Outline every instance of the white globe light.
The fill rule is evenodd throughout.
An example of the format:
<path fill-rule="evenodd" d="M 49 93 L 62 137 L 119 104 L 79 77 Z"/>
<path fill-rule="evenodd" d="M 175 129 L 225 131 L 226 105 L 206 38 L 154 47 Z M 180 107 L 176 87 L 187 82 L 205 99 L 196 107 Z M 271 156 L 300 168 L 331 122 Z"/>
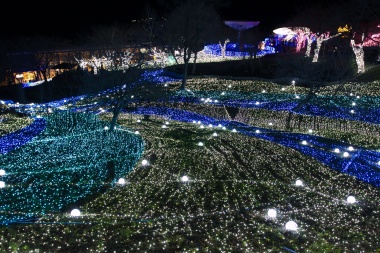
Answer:
<path fill-rule="evenodd" d="M 204 146 L 203 142 L 199 142 L 198 145 L 199 146 Z"/>
<path fill-rule="evenodd" d="M 298 179 L 298 181 L 297 179 L 295 184 L 297 185 L 295 186 L 302 186 L 303 184 L 303 182 L 302 181 Z"/>
<path fill-rule="evenodd" d="M 356 200 L 354 196 L 350 196 L 348 197 L 347 198 L 347 203 L 352 204 L 356 202 Z"/>
<path fill-rule="evenodd" d="M 142 159 L 142 165 L 144 166 L 148 164 L 148 161 L 144 159 L 143 161 Z"/>
<path fill-rule="evenodd" d="M 0 176 L 6 175 L 5 174 L 5 170 L 1 169 L 0 170 Z"/>
<path fill-rule="evenodd" d="M 118 181 L 118 184 L 123 185 L 126 183 L 125 179 L 124 178 L 120 178 Z"/>
<path fill-rule="evenodd" d="M 303 145 L 307 145 L 307 141 L 303 140 L 302 143 Z"/>
<path fill-rule="evenodd" d="M 349 157 L 349 153 L 348 152 L 344 152 L 343 155 L 345 157 Z"/>
<path fill-rule="evenodd" d="M 296 231 L 298 229 L 298 225 L 293 221 L 288 221 L 285 226 L 286 231 L 287 230 Z"/>
<path fill-rule="evenodd" d="M 5 186 L 5 182 L 1 181 L 0 182 L 0 188 L 4 188 Z"/>
<path fill-rule="evenodd" d="M 348 149 L 349 151 L 353 151 L 355 149 L 351 146 L 349 146 Z"/>
<path fill-rule="evenodd" d="M 139 134 L 139 131 L 135 131 L 135 134 Z"/>
<path fill-rule="evenodd" d="M 260 133 L 260 130 L 256 130 L 255 133 Z"/>
<path fill-rule="evenodd" d="M 335 148 L 334 151 L 335 153 L 339 153 L 340 152 L 339 148 Z"/>
<path fill-rule="evenodd" d="M 308 132 L 311 133 L 314 131 L 311 129 L 309 129 Z"/>
<path fill-rule="evenodd" d="M 70 215 L 76 217 L 80 216 L 80 210 L 78 209 L 74 209 L 72 210 Z"/>
<path fill-rule="evenodd" d="M 182 176 L 181 179 L 182 182 L 185 182 L 189 181 L 189 178 L 186 176 Z"/>
<path fill-rule="evenodd" d="M 267 213 L 268 217 L 273 218 L 275 218 L 277 215 L 277 213 L 275 209 L 269 209 Z"/>
<path fill-rule="evenodd" d="M 233 129 L 232 132 L 237 132 L 237 130 L 235 129 Z"/>
<path fill-rule="evenodd" d="M 213 136 L 217 136 L 219 135 L 215 132 L 214 131 Z"/>

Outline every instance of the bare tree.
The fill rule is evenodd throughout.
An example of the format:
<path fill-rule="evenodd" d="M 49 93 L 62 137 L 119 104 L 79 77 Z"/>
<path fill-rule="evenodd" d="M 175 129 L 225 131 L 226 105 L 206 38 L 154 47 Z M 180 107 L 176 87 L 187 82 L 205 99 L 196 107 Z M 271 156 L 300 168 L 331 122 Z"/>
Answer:
<path fill-rule="evenodd" d="M 321 88 L 332 83 L 337 84 L 344 83 L 344 80 L 354 76 L 354 62 L 352 52 L 347 45 L 346 50 L 341 50 L 337 52 L 331 52 L 322 60 L 315 62 L 301 54 L 288 54 L 278 57 L 278 64 L 276 70 L 276 75 L 282 83 L 305 87 L 307 94 L 303 97 L 299 94 L 294 94 L 296 100 L 298 99 L 296 106 L 289 111 L 287 122 L 287 127 L 290 127 L 293 114 L 298 112 L 302 109 L 307 110 L 311 101 L 318 102 L 320 92 Z M 338 41 L 335 43 L 347 44 L 347 42 Z"/>
<path fill-rule="evenodd" d="M 114 130 L 118 117 L 123 109 L 159 99 L 164 98 L 166 93 L 166 88 L 145 75 L 146 70 L 142 67 L 146 64 L 148 53 L 142 46 L 143 42 L 146 37 L 139 32 L 136 25 L 125 26 L 125 27 L 114 25 L 110 27 L 102 27 L 99 29 L 93 29 L 91 34 L 86 38 L 90 43 L 87 45 L 97 45 L 104 50 L 100 50 L 101 55 L 93 56 L 85 58 L 77 59 L 80 66 L 86 64 L 88 64 L 100 70 L 96 73 L 88 73 L 82 76 L 88 81 L 83 79 L 80 93 L 93 95 L 96 100 L 111 111 L 113 115 L 110 126 L 110 131 Z M 125 52 L 125 48 L 130 49 Z"/>
<path fill-rule="evenodd" d="M 64 50 L 71 46 L 71 42 L 55 37 L 36 35 L 29 37 L 18 37 L 15 42 L 15 50 L 24 54 L 31 65 L 34 66 L 34 69 L 37 73 L 37 80 L 43 80 L 46 82 L 49 76 L 48 70 L 52 65 L 53 63 L 57 62 L 58 54 L 59 50 Z"/>
<path fill-rule="evenodd" d="M 149 46 L 149 48 L 152 48 L 154 44 L 159 23 L 159 21 L 157 15 L 158 15 L 154 8 L 153 8 L 151 4 L 147 4 L 145 7 L 145 17 L 142 21 L 142 26 L 141 24 L 142 31 L 146 34 L 147 38 L 147 42 Z"/>
<path fill-rule="evenodd" d="M 72 42 L 66 40 L 58 37 L 35 35 L 36 36 L 16 37 L 12 46 L 8 48 L 8 55 L 10 59 L 6 64 L 8 69 L 12 69 L 12 58 L 17 56 L 23 59 L 25 62 L 29 71 L 35 71 L 35 80 L 40 81 L 44 81 L 44 84 L 37 87 L 39 94 L 39 101 L 42 102 L 49 99 L 51 95 L 51 86 L 47 84 L 50 77 L 50 68 L 59 61 L 59 52 L 69 48 L 72 46 Z M 23 92 L 20 92 L 21 98 L 24 97 Z M 15 64 L 21 64 L 19 62 Z"/>
<path fill-rule="evenodd" d="M 151 77 L 144 75 L 146 70 L 141 69 L 141 63 L 124 70 L 103 71 L 98 75 L 92 83 L 87 83 L 83 88 L 87 94 L 93 95 L 97 102 L 112 112 L 112 119 L 110 125 L 110 130 L 114 130 L 118 118 L 123 109 L 129 109 L 141 105 L 145 105 L 166 98 L 169 94 L 166 87 L 164 85 L 156 83 L 154 79 Z"/>
<path fill-rule="evenodd" d="M 181 90 L 185 90 L 188 70 L 188 65 L 192 55 L 194 55 L 203 47 L 210 37 L 215 31 L 216 27 L 220 26 L 221 22 L 219 16 L 214 7 L 208 5 L 203 1 L 193 1 L 189 0 L 176 7 L 168 17 L 166 22 L 163 25 L 160 34 L 160 38 L 163 44 L 167 46 L 174 56 L 176 55 L 175 51 L 180 49 L 182 59 L 184 66 L 182 81 Z"/>

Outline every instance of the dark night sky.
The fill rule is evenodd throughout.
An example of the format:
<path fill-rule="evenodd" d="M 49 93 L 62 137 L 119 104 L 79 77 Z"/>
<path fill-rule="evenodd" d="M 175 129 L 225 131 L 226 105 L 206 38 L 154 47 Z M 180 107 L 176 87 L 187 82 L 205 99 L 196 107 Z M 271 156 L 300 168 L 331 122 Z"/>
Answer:
<path fill-rule="evenodd" d="M 116 1 L 112 0 L 102 1 L 100 5 L 90 1 L 86 2 L 68 0 L 60 2 L 49 2 L 46 4 L 38 4 L 34 1 L 29 1 L 21 4 L 15 1 L 7 2 L 9 15 L 0 15 L 0 27 L 1 37 L 6 37 L 16 35 L 28 35 L 39 34 L 60 36 L 71 39 L 82 31 L 86 31 L 90 26 L 98 24 L 127 23 L 145 14 L 145 5 L 149 2 L 154 2 L 154 0 L 139 0 L 131 4 L 131 1 Z M 230 7 L 219 11 L 223 20 L 233 20 L 260 21 L 259 27 L 263 29 L 276 29 L 298 11 L 296 6 L 301 4 L 306 5 L 305 2 L 311 0 L 293 0 L 283 1 L 276 3 L 278 1 L 251 1 L 233 0 Z"/>

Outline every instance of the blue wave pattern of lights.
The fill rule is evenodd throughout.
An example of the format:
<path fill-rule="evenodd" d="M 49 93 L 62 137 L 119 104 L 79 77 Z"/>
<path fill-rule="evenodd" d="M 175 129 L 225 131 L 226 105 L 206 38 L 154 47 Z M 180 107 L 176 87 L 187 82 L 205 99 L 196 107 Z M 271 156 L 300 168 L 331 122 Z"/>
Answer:
<path fill-rule="evenodd" d="M 35 118 L 32 124 L 31 124 L 24 128 L 9 134 L 2 136 L 0 136 L 0 154 L 5 154 L 21 146 L 22 146 L 31 140 L 37 135 L 42 132 L 45 128 L 46 123 L 44 118 Z"/>
<path fill-rule="evenodd" d="M 226 45 L 225 56 L 234 57 L 240 57 L 249 56 L 253 55 L 253 52 L 256 51 L 256 55 L 258 56 L 262 56 L 262 55 L 274 53 L 274 51 L 269 48 L 267 49 L 269 50 L 254 50 L 253 45 L 249 44 L 244 44 L 242 49 L 240 49 L 236 43 L 227 43 Z M 218 56 L 222 56 L 222 50 L 219 44 L 209 44 L 204 47 L 204 52 L 208 54 Z"/>
<path fill-rule="evenodd" d="M 297 106 L 298 102 L 294 100 L 294 95 L 290 94 L 248 93 L 250 92 L 227 91 L 222 95 L 221 91 L 193 91 L 189 92 L 182 92 L 173 95 L 173 101 L 178 101 L 190 103 L 205 103 L 199 98 L 209 98 L 213 101 L 217 100 L 217 102 L 208 102 L 217 105 L 244 108 L 257 108 L 278 111 L 290 111 Z M 364 96 L 359 99 L 351 97 L 339 97 L 338 99 L 334 99 L 330 96 L 322 96 L 318 96 L 319 101 L 319 105 L 310 105 L 307 107 L 302 108 L 296 113 L 317 116 L 321 116 L 338 119 L 355 120 L 378 124 L 380 123 L 380 108 L 377 108 L 373 105 L 380 104 L 380 98 L 366 97 Z M 340 101 L 349 100 L 342 104 L 336 104 L 335 100 Z M 351 106 L 352 101 L 360 104 L 360 106 Z M 299 95 L 301 101 L 305 95 Z"/>
<path fill-rule="evenodd" d="M 0 155 L 0 168 L 5 170 L 6 174 L 0 176 L 0 180 L 6 183 L 5 187 L 1 188 L 0 203 L 0 224 L 7 225 L 11 223 L 25 223 L 33 221 L 43 214 L 60 211 L 76 203 L 106 190 L 115 184 L 117 179 L 124 177 L 133 169 L 144 150 L 142 137 L 133 133 L 128 129 L 119 127 L 114 131 L 109 131 L 104 128 L 108 123 L 97 120 L 97 116 L 93 114 L 73 114 L 66 112 L 56 112 L 45 119 L 36 119 L 35 123 L 24 129 L 27 134 L 22 135 L 22 141 L 17 142 L 22 148 L 10 150 L 7 154 Z M 14 133 L 1 138 L 7 140 Z"/>
<path fill-rule="evenodd" d="M 347 143 L 345 143 L 313 135 L 285 132 L 251 126 L 246 124 L 234 121 L 224 121 L 218 120 L 202 115 L 187 111 L 170 108 L 154 107 L 137 108 L 133 113 L 140 114 L 160 115 L 169 119 L 185 122 L 200 122 L 204 125 L 212 125 L 215 127 L 220 124 L 230 130 L 235 129 L 240 133 L 251 136 L 264 139 L 294 149 L 315 159 L 335 170 L 355 177 L 367 183 L 380 187 L 380 169 L 377 162 L 380 160 L 380 153 L 372 150 L 367 150 L 360 147 L 353 147 L 353 150 L 349 150 Z M 348 156 L 343 156 L 344 152 L 347 152 Z M 339 153 L 333 152 L 339 148 Z M 256 130 L 260 131 L 257 134 Z"/>

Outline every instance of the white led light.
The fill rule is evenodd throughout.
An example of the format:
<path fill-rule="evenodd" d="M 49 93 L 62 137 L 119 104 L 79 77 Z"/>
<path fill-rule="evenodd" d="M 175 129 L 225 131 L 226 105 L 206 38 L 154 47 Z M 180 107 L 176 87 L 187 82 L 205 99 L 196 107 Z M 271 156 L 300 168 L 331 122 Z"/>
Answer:
<path fill-rule="evenodd" d="M 348 196 L 347 199 L 347 203 L 352 204 L 356 202 L 356 200 L 354 196 Z"/>
<path fill-rule="evenodd" d="M 190 180 L 189 179 L 188 176 L 182 176 L 181 179 L 182 182 L 186 182 Z"/>
<path fill-rule="evenodd" d="M 124 178 L 119 178 L 118 183 L 120 185 L 125 185 L 126 182 Z"/>
<path fill-rule="evenodd" d="M 272 218 L 276 218 L 277 214 L 276 210 L 274 209 L 269 209 L 267 213 L 268 217 Z"/>
<path fill-rule="evenodd" d="M 70 214 L 71 216 L 76 217 L 80 216 L 81 213 L 79 209 L 73 209 Z"/>
<path fill-rule="evenodd" d="M 285 226 L 285 228 L 286 230 L 295 231 L 298 229 L 298 225 L 293 221 L 288 221 Z"/>

